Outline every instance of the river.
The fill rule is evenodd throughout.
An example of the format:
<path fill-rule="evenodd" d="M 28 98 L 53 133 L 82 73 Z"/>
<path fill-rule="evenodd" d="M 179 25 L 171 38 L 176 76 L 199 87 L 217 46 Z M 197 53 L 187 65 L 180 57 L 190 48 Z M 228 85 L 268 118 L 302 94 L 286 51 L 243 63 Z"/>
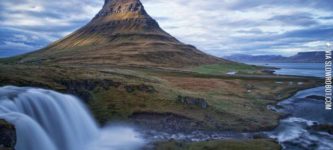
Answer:
<path fill-rule="evenodd" d="M 310 127 L 316 124 L 333 124 L 333 111 L 325 110 L 325 104 L 324 100 L 320 100 L 311 98 L 309 96 L 325 96 L 324 87 L 317 87 L 310 89 L 304 90 L 299 92 L 293 96 L 279 103 L 277 106 L 273 107 L 275 111 L 285 113 L 288 117 L 280 121 L 280 125 L 273 131 L 269 132 L 263 132 L 269 137 L 275 139 L 282 145 L 285 150 L 333 150 L 333 136 L 327 133 L 314 130 Z M 284 75 L 311 76 L 324 78 L 325 74 L 324 69 L 324 64 L 318 63 L 253 63 L 256 65 L 261 65 L 280 68 L 274 73 Z"/>

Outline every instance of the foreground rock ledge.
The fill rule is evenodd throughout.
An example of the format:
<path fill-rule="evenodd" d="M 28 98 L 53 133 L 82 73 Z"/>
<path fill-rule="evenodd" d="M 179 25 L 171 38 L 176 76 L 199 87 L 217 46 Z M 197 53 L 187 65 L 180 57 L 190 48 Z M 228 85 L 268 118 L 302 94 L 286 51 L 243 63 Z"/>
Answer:
<path fill-rule="evenodd" d="M 1 120 L 0 118 L 0 150 L 14 150 L 14 149 L 16 142 L 16 134 L 15 127 L 4 120 Z"/>

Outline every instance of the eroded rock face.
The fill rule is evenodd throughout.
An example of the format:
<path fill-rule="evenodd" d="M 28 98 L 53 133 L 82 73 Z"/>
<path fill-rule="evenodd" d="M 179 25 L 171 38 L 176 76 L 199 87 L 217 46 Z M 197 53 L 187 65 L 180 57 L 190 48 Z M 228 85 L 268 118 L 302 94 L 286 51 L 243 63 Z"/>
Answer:
<path fill-rule="evenodd" d="M 160 36 L 165 38 L 164 40 L 171 42 L 179 42 L 161 29 L 156 21 L 151 17 L 148 14 L 145 10 L 143 4 L 138 0 L 106 0 L 104 5 L 102 9 L 93 19 L 88 25 L 91 28 L 85 28 L 85 30 L 91 29 L 90 33 L 99 32 L 107 33 L 110 37 L 111 34 L 113 38 L 120 38 L 116 36 L 118 34 L 123 36 L 125 34 L 131 34 L 128 36 L 133 37 L 131 36 L 144 33 L 147 34 L 151 34 Z"/>
<path fill-rule="evenodd" d="M 15 146 L 16 142 L 16 136 L 15 127 L 7 122 L 5 121 L 0 119 L 0 150 L 13 150 Z"/>
<path fill-rule="evenodd" d="M 128 91 L 126 92 L 130 93 L 137 92 L 150 93 L 150 94 L 158 92 L 153 86 L 144 84 L 137 84 L 139 85 L 131 84 L 127 85 L 124 83 L 119 82 L 107 79 L 98 80 L 98 79 L 88 79 L 84 80 L 60 80 L 56 82 L 66 87 L 64 92 L 69 93 L 75 95 L 84 100 L 87 101 L 91 100 L 92 98 L 91 92 L 98 90 L 108 90 L 112 88 Z"/>
<path fill-rule="evenodd" d="M 143 7 L 142 3 L 138 0 L 105 0 L 105 5 L 102 11 L 101 10 L 97 16 L 104 16 L 116 14 L 123 13 L 140 13 L 147 14 L 143 8 Z"/>
<path fill-rule="evenodd" d="M 127 85 L 124 87 L 128 93 L 131 93 L 137 91 L 148 93 L 153 93 L 157 92 L 153 86 L 142 84 L 138 85 Z"/>
<path fill-rule="evenodd" d="M 116 88 L 118 88 L 121 84 L 120 82 L 116 82 L 112 80 L 105 80 L 107 79 L 101 80 L 97 80 L 97 79 L 95 80 L 62 80 L 56 81 L 59 83 L 64 86 L 65 86 L 66 90 L 65 92 L 75 95 L 86 101 L 87 101 L 91 100 L 92 96 L 91 96 L 90 92 L 96 90 L 94 89 L 100 88 L 104 90 L 108 90 L 113 87 Z"/>
<path fill-rule="evenodd" d="M 197 106 L 203 109 L 206 109 L 208 106 L 208 104 L 205 99 L 201 98 L 197 98 L 185 96 L 178 96 L 177 101 L 181 103 L 186 105 L 190 105 Z"/>

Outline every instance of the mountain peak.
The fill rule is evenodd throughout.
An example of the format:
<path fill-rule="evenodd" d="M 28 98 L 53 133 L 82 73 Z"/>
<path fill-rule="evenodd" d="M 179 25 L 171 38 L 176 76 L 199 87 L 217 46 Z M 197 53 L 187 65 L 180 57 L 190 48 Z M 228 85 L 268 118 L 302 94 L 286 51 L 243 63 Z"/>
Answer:
<path fill-rule="evenodd" d="M 94 20 L 102 20 L 106 21 L 115 20 L 137 19 L 138 18 L 151 18 L 147 13 L 144 8 L 144 7 L 140 1 L 141 0 L 105 0 L 105 3 L 102 10 L 95 16 Z"/>

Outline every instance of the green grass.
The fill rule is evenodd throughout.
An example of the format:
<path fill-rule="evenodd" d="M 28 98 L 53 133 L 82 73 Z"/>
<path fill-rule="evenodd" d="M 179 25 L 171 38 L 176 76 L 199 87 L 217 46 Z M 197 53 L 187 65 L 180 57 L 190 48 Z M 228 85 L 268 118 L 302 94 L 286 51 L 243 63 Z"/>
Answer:
<path fill-rule="evenodd" d="M 83 90 L 92 94 L 92 99 L 86 102 L 96 118 L 101 123 L 105 123 L 111 121 L 120 119 L 126 121 L 134 112 L 170 113 L 192 119 L 195 122 L 204 122 L 207 129 L 230 130 L 241 131 L 245 130 L 255 131 L 276 125 L 278 120 L 278 114 L 272 112 L 266 109 L 266 105 L 278 102 L 277 95 L 281 97 L 286 97 L 298 90 L 309 87 L 313 87 L 316 81 L 308 78 L 287 78 L 279 76 L 275 76 L 263 77 L 259 75 L 253 75 L 249 77 L 236 76 L 202 75 L 198 76 L 197 73 L 171 72 L 167 70 L 127 68 L 108 67 L 104 68 L 51 66 L 8 65 L 0 65 L 0 85 L 32 86 L 52 89 L 61 92 L 67 92 L 66 88 L 57 81 L 67 81 L 65 80 L 78 81 L 84 80 L 93 81 L 101 81 L 106 79 L 121 83 L 120 87 L 111 87 L 107 91 L 99 88 L 92 91 Z M 178 103 L 176 101 L 178 95 L 205 99 L 209 105 L 208 109 L 203 109 Z M 127 85 L 140 85 L 143 84 L 153 86 L 157 92 L 155 93 L 147 93 L 139 91 L 131 93 L 127 92 L 123 87 Z M 296 85 L 290 86 L 287 81 L 295 81 L 303 81 L 305 85 Z M 282 84 L 276 84 L 275 81 L 283 80 L 287 80 Z M 251 93 L 247 93 L 248 85 L 252 85 Z M 224 65 L 212 65 L 218 68 Z"/>
<path fill-rule="evenodd" d="M 164 142 L 156 144 L 156 150 L 279 150 L 282 148 L 275 142 L 270 140 L 266 140 L 262 139 L 263 140 L 237 140 L 239 141 L 233 140 L 224 140 L 218 141 L 198 142 L 189 143 L 171 142 Z"/>
<path fill-rule="evenodd" d="M 237 72 L 237 74 L 258 74 L 261 68 L 261 67 L 250 65 L 243 64 L 237 63 L 229 63 L 225 64 L 221 64 L 203 65 L 195 68 L 191 71 L 203 74 L 218 75 L 226 74 L 230 72 Z"/>

